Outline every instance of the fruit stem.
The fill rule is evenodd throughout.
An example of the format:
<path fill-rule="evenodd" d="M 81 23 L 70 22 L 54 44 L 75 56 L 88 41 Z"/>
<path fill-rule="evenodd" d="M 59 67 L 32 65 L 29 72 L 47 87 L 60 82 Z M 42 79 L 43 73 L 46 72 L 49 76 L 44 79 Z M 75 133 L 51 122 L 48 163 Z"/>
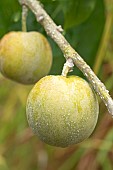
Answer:
<path fill-rule="evenodd" d="M 74 64 L 80 69 L 87 78 L 91 84 L 94 89 L 103 101 L 107 107 L 110 114 L 113 116 L 113 101 L 109 94 L 109 93 L 105 86 L 99 79 L 92 70 L 89 66 L 82 58 L 71 46 L 65 38 L 58 29 L 58 27 L 53 21 L 51 18 L 46 12 L 41 4 L 38 0 L 19 0 L 19 1 L 22 6 L 24 4 L 31 9 L 31 10 L 35 15 L 37 20 L 44 28 L 46 32 L 57 44 L 62 51 L 66 59 L 70 58 L 72 59 Z M 43 19 L 41 19 L 40 20 L 40 15 L 42 17 L 43 15 Z M 63 74 L 66 75 L 66 73 Z"/>
<path fill-rule="evenodd" d="M 72 72 L 73 71 L 74 63 L 73 65 L 73 60 L 70 58 L 68 58 L 65 64 L 64 64 L 62 72 L 62 76 L 65 76 L 66 77 L 68 73 L 68 72 Z"/>
<path fill-rule="evenodd" d="M 26 20 L 27 18 L 28 10 L 27 6 L 23 4 L 22 7 L 22 30 L 23 32 L 27 32 Z"/>

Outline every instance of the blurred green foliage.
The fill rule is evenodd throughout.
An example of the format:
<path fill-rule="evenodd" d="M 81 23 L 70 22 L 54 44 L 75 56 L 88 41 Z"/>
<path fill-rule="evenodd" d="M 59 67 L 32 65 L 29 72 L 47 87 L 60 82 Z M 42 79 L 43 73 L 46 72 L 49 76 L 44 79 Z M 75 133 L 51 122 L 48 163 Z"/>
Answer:
<path fill-rule="evenodd" d="M 113 122 L 111 118 L 108 114 L 103 114 L 107 111 L 103 103 L 100 100 L 100 112 L 98 124 L 92 136 L 87 140 L 77 145 L 63 149 L 49 146 L 43 143 L 35 136 L 32 133 L 28 126 L 25 113 L 25 108 L 27 96 L 32 86 L 24 86 L 11 81 L 0 75 L 0 170 L 77 170 L 113 170 Z M 101 63 L 99 68 L 98 75 L 113 95 L 113 28 L 113 22 L 107 29 L 111 30 L 108 35 L 106 50 L 104 54 L 102 52 L 98 54 L 99 51 L 106 40 L 103 38 L 106 31 L 105 26 L 106 22 L 113 16 L 112 7 L 113 1 L 111 0 L 61 0 L 40 0 L 44 5 L 44 7 L 56 24 L 61 25 L 64 29 L 64 35 L 69 42 L 92 68 L 98 63 L 97 57 L 101 57 Z M 0 39 L 5 34 L 10 31 L 16 30 L 17 31 L 21 30 L 21 7 L 17 0 L 0 0 Z M 27 22 L 28 31 L 38 31 L 42 33 L 47 37 L 51 44 L 53 52 L 53 65 L 50 74 L 61 74 L 62 68 L 65 61 L 63 55 L 58 47 L 51 38 L 47 36 L 41 25 L 36 21 L 35 17 L 31 11 L 29 11 Z M 70 74 L 75 74 L 83 76 L 81 72 L 75 67 L 73 72 Z"/>

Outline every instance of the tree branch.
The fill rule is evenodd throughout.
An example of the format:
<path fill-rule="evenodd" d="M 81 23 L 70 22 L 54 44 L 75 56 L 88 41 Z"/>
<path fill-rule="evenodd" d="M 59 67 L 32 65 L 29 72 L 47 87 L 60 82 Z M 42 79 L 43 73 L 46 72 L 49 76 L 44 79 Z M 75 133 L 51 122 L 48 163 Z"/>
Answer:
<path fill-rule="evenodd" d="M 93 87 L 94 89 L 103 101 L 107 107 L 110 114 L 113 116 L 113 101 L 109 94 L 108 90 L 106 90 L 106 88 L 104 85 L 98 78 L 91 69 L 81 57 L 70 45 L 61 33 L 62 31 L 61 26 L 57 26 L 46 12 L 43 8 L 39 1 L 35 0 L 19 0 L 20 4 L 23 5 L 23 4 L 29 7 L 31 11 L 35 14 L 37 20 L 44 28 L 47 34 L 55 41 L 62 51 L 66 60 L 69 58 L 71 58 L 76 66 L 80 69 L 87 78 Z"/>

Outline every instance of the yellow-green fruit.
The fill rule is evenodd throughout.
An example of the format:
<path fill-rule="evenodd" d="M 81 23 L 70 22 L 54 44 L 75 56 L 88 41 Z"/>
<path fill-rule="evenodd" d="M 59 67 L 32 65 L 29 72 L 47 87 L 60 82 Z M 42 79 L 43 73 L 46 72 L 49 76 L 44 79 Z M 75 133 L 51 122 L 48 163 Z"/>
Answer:
<path fill-rule="evenodd" d="M 28 122 L 33 131 L 40 139 L 46 143 L 54 146 L 65 147 L 74 144 L 78 143 L 89 137 L 93 131 L 96 125 L 98 117 L 99 110 L 98 101 L 96 96 L 94 92 L 91 88 L 89 84 L 83 79 L 79 77 L 75 76 L 66 77 L 60 76 L 46 76 L 36 83 L 36 84 L 29 94 L 27 102 L 26 110 Z"/>
<path fill-rule="evenodd" d="M 49 73 L 52 63 L 52 53 L 51 48 L 46 38 L 41 34 L 37 32 L 10 32 L 3 37 L 0 43 L 0 69 L 2 74 L 7 77 L 20 83 L 27 84 L 33 84 L 43 77 Z"/>

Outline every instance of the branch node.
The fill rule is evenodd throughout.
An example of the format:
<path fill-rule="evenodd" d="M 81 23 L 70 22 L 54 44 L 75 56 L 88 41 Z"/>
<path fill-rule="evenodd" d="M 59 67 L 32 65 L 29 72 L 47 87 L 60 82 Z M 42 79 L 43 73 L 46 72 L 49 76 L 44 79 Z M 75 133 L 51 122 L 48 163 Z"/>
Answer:
<path fill-rule="evenodd" d="M 58 31 L 62 33 L 64 31 L 61 25 L 60 25 L 58 26 L 57 27 L 57 31 Z"/>
<path fill-rule="evenodd" d="M 44 20 L 44 16 L 42 15 L 41 14 L 38 18 L 39 23 L 40 22 Z"/>

